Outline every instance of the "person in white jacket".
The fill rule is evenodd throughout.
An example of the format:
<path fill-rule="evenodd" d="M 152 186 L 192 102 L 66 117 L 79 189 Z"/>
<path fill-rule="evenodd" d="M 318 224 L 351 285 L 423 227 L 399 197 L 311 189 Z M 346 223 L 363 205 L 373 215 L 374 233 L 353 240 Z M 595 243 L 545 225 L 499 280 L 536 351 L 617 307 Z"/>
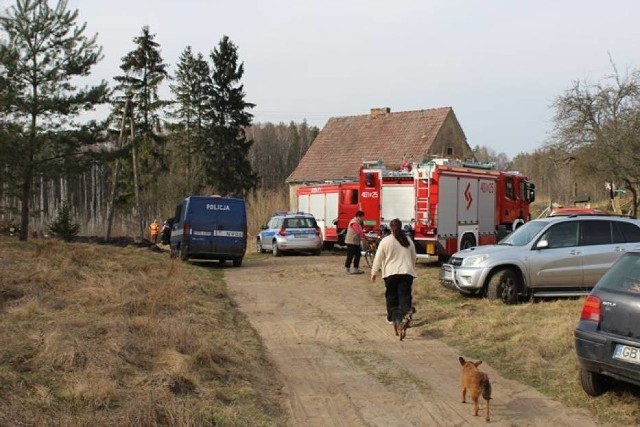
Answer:
<path fill-rule="evenodd" d="M 375 281 L 379 271 L 385 283 L 386 290 L 385 295 L 388 321 L 401 320 L 407 313 L 415 311 L 412 302 L 412 285 L 415 277 L 416 253 L 415 246 L 402 229 L 402 222 L 397 218 L 390 221 L 391 234 L 381 240 L 376 251 L 371 271 L 371 281 Z"/>

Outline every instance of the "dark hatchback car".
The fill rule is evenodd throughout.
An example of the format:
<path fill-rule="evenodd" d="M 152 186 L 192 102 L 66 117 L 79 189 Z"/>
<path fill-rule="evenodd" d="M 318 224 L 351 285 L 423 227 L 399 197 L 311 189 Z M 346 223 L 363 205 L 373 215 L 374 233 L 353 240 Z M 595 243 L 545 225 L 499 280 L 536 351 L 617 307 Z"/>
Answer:
<path fill-rule="evenodd" d="M 600 279 L 585 301 L 579 322 L 574 332 L 576 351 L 580 366 L 580 381 L 585 393 L 596 396 L 606 391 L 611 379 L 623 381 L 640 386 L 640 249 L 634 249 L 624 254 Z"/>

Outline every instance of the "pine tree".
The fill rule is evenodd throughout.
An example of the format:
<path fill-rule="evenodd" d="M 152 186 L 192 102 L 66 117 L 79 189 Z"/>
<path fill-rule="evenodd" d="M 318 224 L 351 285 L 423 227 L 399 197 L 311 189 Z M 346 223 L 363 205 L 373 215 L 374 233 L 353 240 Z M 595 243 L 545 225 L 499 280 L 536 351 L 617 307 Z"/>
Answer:
<path fill-rule="evenodd" d="M 212 93 L 211 69 L 201 53 L 195 57 L 189 45 L 182 53 L 177 64 L 177 71 L 174 79 L 175 83 L 170 86 L 175 97 L 174 110 L 170 116 L 177 119 L 175 133 L 180 142 L 180 153 L 184 155 L 186 182 L 185 194 L 191 193 L 201 183 L 193 181 L 194 171 L 198 169 L 199 159 L 194 158 L 195 148 L 200 145 L 204 134 L 204 130 L 207 125 L 207 118 L 210 114 L 210 101 Z"/>
<path fill-rule="evenodd" d="M 202 147 L 208 184 L 217 192 L 223 195 L 233 195 L 242 196 L 257 186 L 258 177 L 252 169 L 248 156 L 252 141 L 247 139 L 245 132 L 246 127 L 250 126 L 253 116 L 247 110 L 253 108 L 254 104 L 245 102 L 244 87 L 240 82 L 244 72 L 244 67 L 243 63 L 238 64 L 238 58 L 237 47 L 225 35 L 210 55 L 213 62 L 213 91 L 211 100 L 212 112 L 212 125 L 207 138 Z"/>
<path fill-rule="evenodd" d="M 67 0 L 59 0 L 53 8 L 47 0 L 19 0 L 0 19 L 3 34 L 0 38 L 0 106 L 3 110 L 5 123 L 12 128 L 12 156 L 7 166 L 11 171 L 10 175 L 18 177 L 21 195 L 21 215 L 20 240 L 28 238 L 30 201 L 34 179 L 42 175 L 53 174 L 60 168 L 69 167 L 82 157 L 81 146 L 83 138 L 69 137 L 79 126 L 75 121 L 81 112 L 106 101 L 108 90 L 106 82 L 80 89 L 76 86 L 78 77 L 88 76 L 92 67 L 102 58 L 102 50 L 96 43 L 96 35 L 89 37 L 85 36 L 86 24 L 77 25 L 78 11 L 67 10 Z"/>
<path fill-rule="evenodd" d="M 160 99 L 159 88 L 168 76 L 167 67 L 162 58 L 159 45 L 155 40 L 155 34 L 151 34 L 148 26 L 144 26 L 141 35 L 132 39 L 137 47 L 124 56 L 120 67 L 126 75 L 113 77 L 118 83 L 116 89 L 120 96 L 115 107 L 113 122 L 120 126 L 122 112 L 127 99 L 131 100 L 133 108 L 132 121 L 127 128 L 127 133 L 133 128 L 133 136 L 128 140 L 131 157 L 131 164 L 123 164 L 124 175 L 129 177 L 133 174 L 133 190 L 128 192 L 134 195 L 141 236 L 144 232 L 142 222 L 142 205 L 149 206 L 152 211 L 157 211 L 155 204 L 158 199 L 159 189 L 157 185 L 158 178 L 167 169 L 164 149 L 165 139 L 161 133 L 162 128 L 160 118 L 167 101 Z M 145 203 L 141 200 L 144 195 Z"/>
<path fill-rule="evenodd" d="M 80 229 L 79 224 L 73 220 L 70 207 L 66 202 L 63 202 L 55 220 L 48 227 L 51 234 L 66 241 L 72 241 L 77 235 Z"/>

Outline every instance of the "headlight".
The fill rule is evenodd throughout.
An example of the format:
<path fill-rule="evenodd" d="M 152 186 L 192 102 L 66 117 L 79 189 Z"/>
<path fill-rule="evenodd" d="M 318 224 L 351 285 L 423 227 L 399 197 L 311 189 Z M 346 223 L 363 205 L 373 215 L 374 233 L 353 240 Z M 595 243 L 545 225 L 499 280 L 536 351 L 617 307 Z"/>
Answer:
<path fill-rule="evenodd" d="M 490 256 L 487 254 L 477 254 L 479 255 L 475 255 L 467 257 L 462 260 L 462 266 L 467 267 L 475 267 L 480 265 Z"/>

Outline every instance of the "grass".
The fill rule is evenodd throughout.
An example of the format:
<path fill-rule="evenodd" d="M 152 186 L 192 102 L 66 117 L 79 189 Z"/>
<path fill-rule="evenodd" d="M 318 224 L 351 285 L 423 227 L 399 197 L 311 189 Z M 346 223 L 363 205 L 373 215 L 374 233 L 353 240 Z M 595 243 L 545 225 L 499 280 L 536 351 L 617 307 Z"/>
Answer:
<path fill-rule="evenodd" d="M 283 411 L 278 402 L 281 385 L 274 380 L 272 365 L 259 338 L 228 296 L 220 268 L 201 268 L 170 260 L 167 255 L 136 247 L 119 248 L 104 245 L 68 244 L 53 240 L 22 242 L 2 237 L 0 241 L 0 262 L 4 269 L 0 281 L 0 425 L 62 425 L 66 426 L 103 425 L 136 426 L 170 425 L 174 426 L 209 425 L 282 425 Z"/>
<path fill-rule="evenodd" d="M 549 300 L 543 300 L 512 306 L 508 306 L 496 301 L 462 295 L 439 284 L 437 267 L 429 266 L 418 270 L 419 277 L 414 284 L 414 296 L 419 312 L 420 325 L 416 328 L 422 334 L 437 338 L 456 348 L 466 357 L 484 360 L 506 377 L 528 384 L 541 392 L 570 406 L 589 409 L 602 422 L 624 425 L 634 425 L 640 418 L 640 387 L 617 384 L 608 393 L 596 398 L 588 396 L 580 387 L 578 375 L 578 364 L 574 349 L 573 332 L 580 314 L 584 298 Z"/>
<path fill-rule="evenodd" d="M 176 261 L 145 248 L 73 243 L 45 240 L 19 242 L 14 238 L 0 237 L 0 425 L 129 426 L 283 425 L 285 414 L 280 404 L 281 388 L 262 342 L 228 296 L 223 277 L 224 269 L 198 267 Z M 484 360 L 508 378 L 523 382 L 570 406 L 588 408 L 600 422 L 632 426 L 640 418 L 639 387 L 617 385 L 598 399 L 585 395 L 578 382 L 578 367 L 573 346 L 573 331 L 584 299 L 543 300 L 514 306 L 462 295 L 439 285 L 437 267 L 420 265 L 413 292 L 418 309 L 414 324 L 415 332 L 440 339 L 457 348 L 464 357 Z M 386 371 L 373 372 L 381 382 L 405 382 L 404 375 L 392 376 Z M 347 355 L 355 365 L 367 365 L 367 355 L 357 352 Z"/>

